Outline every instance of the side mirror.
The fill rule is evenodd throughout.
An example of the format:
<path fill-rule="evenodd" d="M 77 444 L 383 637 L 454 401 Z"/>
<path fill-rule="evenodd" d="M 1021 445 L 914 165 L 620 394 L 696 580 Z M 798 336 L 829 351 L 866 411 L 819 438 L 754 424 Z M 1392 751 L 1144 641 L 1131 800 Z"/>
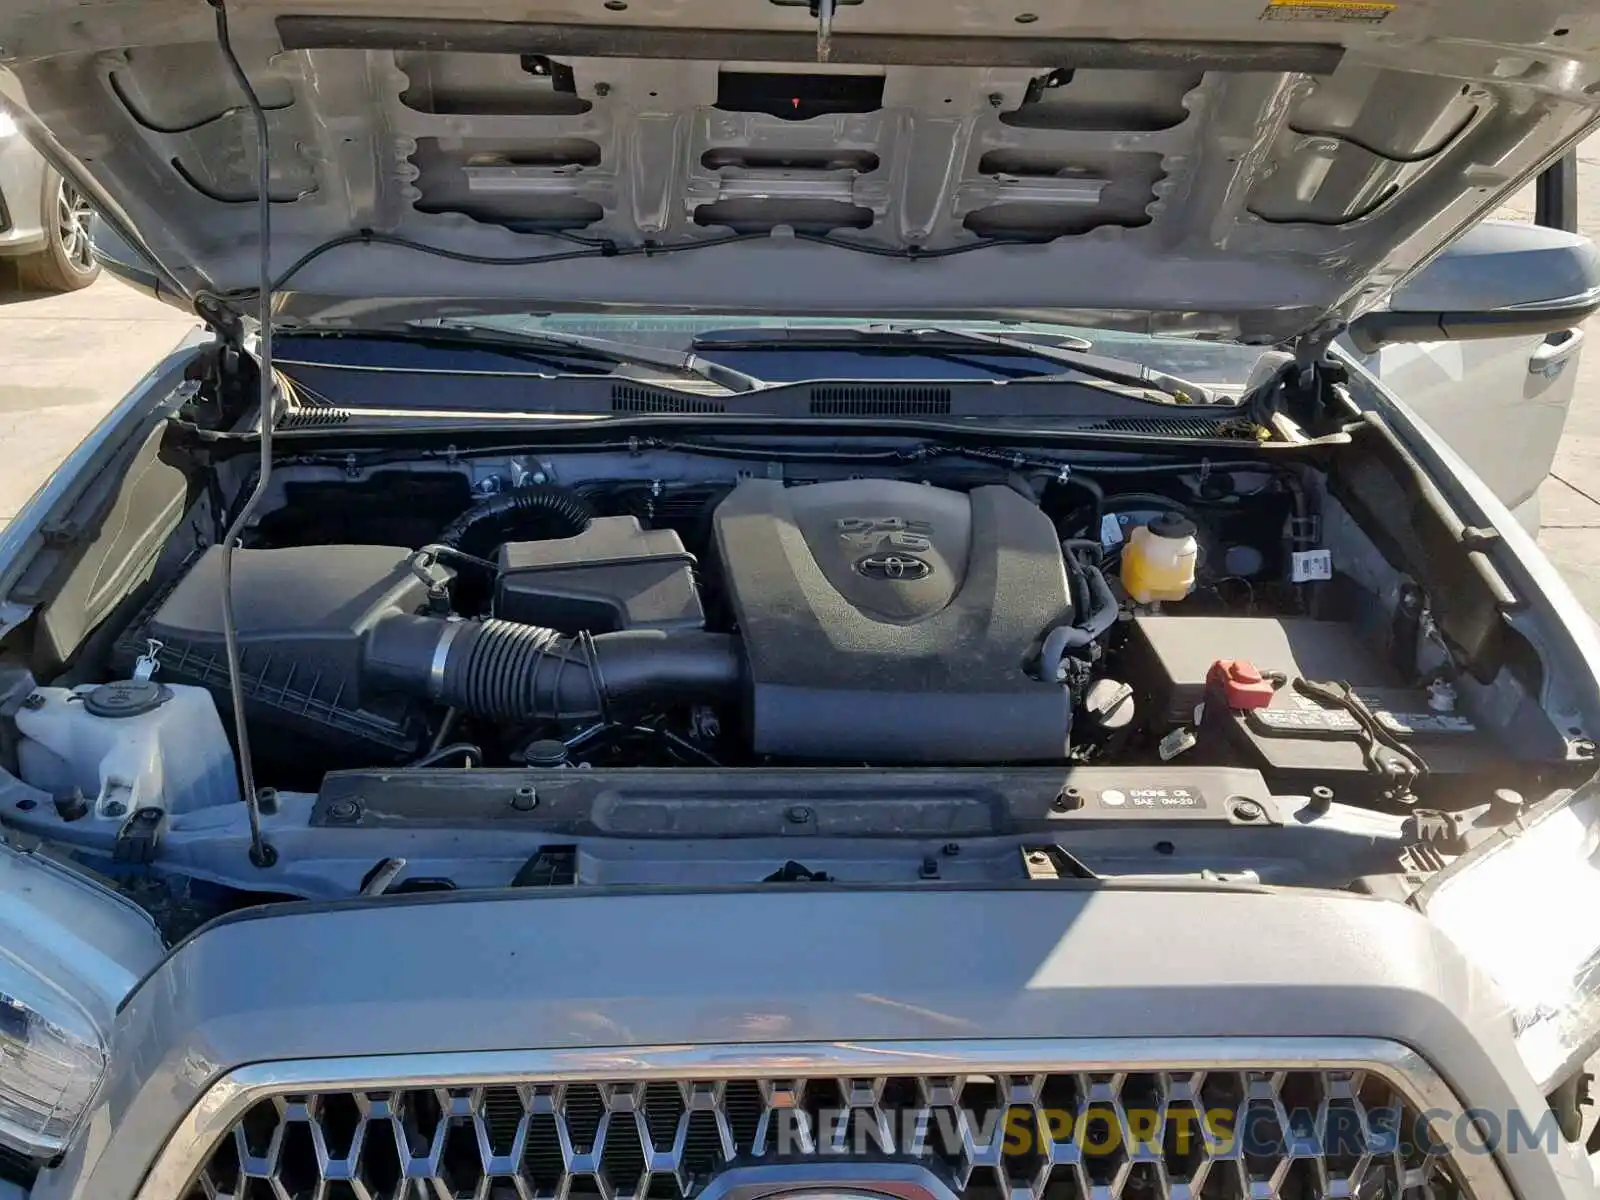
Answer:
<path fill-rule="evenodd" d="M 1560 230 L 1505 221 L 1485 221 L 1461 236 L 1392 296 L 1387 310 L 1366 314 L 1352 323 L 1347 336 L 1359 352 L 1369 355 L 1386 343 L 1478 339 L 1548 334 L 1573 327 L 1600 308 L 1600 249 L 1586 237 Z"/>

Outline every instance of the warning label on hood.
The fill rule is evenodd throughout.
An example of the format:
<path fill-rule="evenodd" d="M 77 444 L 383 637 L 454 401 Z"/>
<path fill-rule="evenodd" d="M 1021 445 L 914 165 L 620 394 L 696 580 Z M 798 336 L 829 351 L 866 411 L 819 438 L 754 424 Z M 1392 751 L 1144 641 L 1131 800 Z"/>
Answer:
<path fill-rule="evenodd" d="M 1374 24 L 1384 21 L 1394 10 L 1397 4 L 1384 0 L 1271 0 L 1260 19 L 1279 21 L 1345 22 Z"/>

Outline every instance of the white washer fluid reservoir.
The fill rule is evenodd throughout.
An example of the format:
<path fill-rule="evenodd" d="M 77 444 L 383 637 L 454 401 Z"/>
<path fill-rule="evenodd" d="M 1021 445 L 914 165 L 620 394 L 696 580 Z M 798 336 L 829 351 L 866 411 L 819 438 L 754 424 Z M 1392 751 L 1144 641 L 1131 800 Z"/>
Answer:
<path fill-rule="evenodd" d="M 14 717 L 22 737 L 18 749 L 20 772 L 25 783 L 60 796 L 80 788 L 94 817 L 120 819 L 140 808 L 153 806 L 173 814 L 239 801 L 240 794 L 231 747 L 211 695 L 205 688 L 135 679 L 69 689 L 37 687 Z"/>

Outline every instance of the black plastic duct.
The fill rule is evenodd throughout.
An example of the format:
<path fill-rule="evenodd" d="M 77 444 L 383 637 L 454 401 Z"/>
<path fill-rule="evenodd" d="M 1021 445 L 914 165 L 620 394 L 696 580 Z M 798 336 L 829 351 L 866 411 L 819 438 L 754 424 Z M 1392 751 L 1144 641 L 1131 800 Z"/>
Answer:
<path fill-rule="evenodd" d="M 728 635 L 693 631 L 628 630 L 596 635 L 565 635 L 547 628 L 497 620 L 470 622 L 398 614 L 377 623 L 367 635 L 364 675 L 368 680 L 477 715 L 509 721 L 608 719 L 614 710 L 668 703 L 699 702 L 734 699 L 743 676 L 738 640 Z"/>

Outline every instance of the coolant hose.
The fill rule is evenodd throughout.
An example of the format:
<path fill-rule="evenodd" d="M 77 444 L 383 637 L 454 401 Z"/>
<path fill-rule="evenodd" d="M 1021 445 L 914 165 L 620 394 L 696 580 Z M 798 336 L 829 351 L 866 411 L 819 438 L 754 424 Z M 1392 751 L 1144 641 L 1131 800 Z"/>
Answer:
<path fill-rule="evenodd" d="M 582 533 L 594 517 L 593 509 L 582 497 L 566 489 L 550 485 L 527 485 L 496 494 L 466 510 L 441 531 L 436 540 L 449 547 L 488 555 L 502 543 L 515 538 L 518 527 L 527 525 L 530 519 L 542 519 L 549 529 L 546 537 L 572 537 Z"/>
<path fill-rule="evenodd" d="M 1091 644 L 1108 631 L 1117 619 L 1119 608 L 1116 598 L 1100 568 L 1084 561 L 1071 559 L 1087 585 L 1092 604 L 1087 614 L 1080 618 L 1077 624 L 1058 626 L 1049 631 L 1043 641 L 1040 653 L 1041 669 L 1053 673 L 1068 650 L 1081 648 Z"/>
<path fill-rule="evenodd" d="M 478 716 L 510 721 L 610 719 L 613 708 L 636 709 L 644 705 L 727 700 L 736 696 L 743 673 L 738 641 L 730 635 L 691 631 L 627 630 L 597 635 L 566 635 L 547 628 L 498 620 L 475 622 L 396 614 L 378 622 L 367 634 L 363 676 L 371 683 L 435 700 Z"/>

